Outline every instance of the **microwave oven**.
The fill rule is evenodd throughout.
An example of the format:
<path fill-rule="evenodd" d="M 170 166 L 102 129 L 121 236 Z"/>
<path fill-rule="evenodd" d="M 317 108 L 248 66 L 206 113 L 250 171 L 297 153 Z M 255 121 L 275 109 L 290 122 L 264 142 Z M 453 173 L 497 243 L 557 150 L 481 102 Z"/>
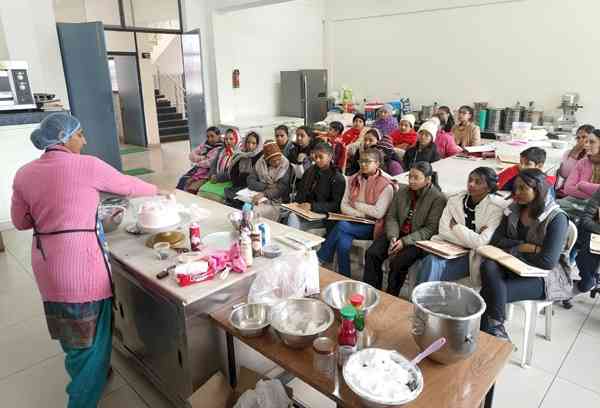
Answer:
<path fill-rule="evenodd" d="M 32 109 L 37 108 L 30 84 L 28 73 L 28 64 L 23 61 L 0 61 L 0 111 L 6 111 Z"/>

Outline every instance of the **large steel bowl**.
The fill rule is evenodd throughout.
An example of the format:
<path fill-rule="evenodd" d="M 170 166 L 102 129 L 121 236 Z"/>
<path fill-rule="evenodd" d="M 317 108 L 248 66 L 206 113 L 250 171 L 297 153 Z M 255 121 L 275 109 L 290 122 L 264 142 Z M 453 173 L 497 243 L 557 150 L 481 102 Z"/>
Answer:
<path fill-rule="evenodd" d="M 415 400 L 420 395 L 423 390 L 424 384 L 422 373 L 418 366 L 414 365 L 407 359 L 396 351 L 376 348 L 368 348 L 359 351 L 350 356 L 342 371 L 343 377 L 350 390 L 359 396 L 363 406 L 371 408 L 389 408 L 403 405 Z M 412 387 L 408 393 L 401 397 L 397 395 L 395 399 L 389 396 L 375 395 L 369 388 L 365 386 L 364 382 L 371 378 L 375 381 L 380 380 L 372 376 L 373 372 L 369 370 L 369 365 L 376 360 L 383 363 L 382 359 L 388 364 L 398 364 L 406 370 Z M 389 375 L 383 377 L 393 381 L 395 377 L 389 377 Z"/>
<path fill-rule="evenodd" d="M 255 304 L 245 304 L 234 308 L 230 315 L 229 320 L 232 326 L 236 328 L 243 337 L 257 337 L 263 334 L 270 323 L 270 307 L 265 304 L 253 303 Z"/>
<path fill-rule="evenodd" d="M 453 282 L 443 282 L 433 281 L 423 283 L 414 288 L 412 295 L 412 301 L 414 308 L 412 334 L 415 341 L 421 350 L 425 349 L 436 340 L 444 336 L 447 340 L 445 347 L 429 356 L 433 360 L 443 364 L 451 364 L 464 359 L 476 352 L 480 330 L 480 319 L 486 308 L 484 300 L 475 290 Z"/>
<path fill-rule="evenodd" d="M 330 307 L 319 300 L 307 298 L 300 299 L 288 299 L 278 303 L 272 308 L 271 321 L 271 325 L 280 337 L 285 345 L 294 348 L 304 348 L 310 346 L 315 338 L 320 336 L 330 327 L 334 320 L 334 314 Z M 289 330 L 293 326 L 296 330 Z"/>
<path fill-rule="evenodd" d="M 329 285 L 321 292 L 321 299 L 335 311 L 336 319 L 341 320 L 341 314 L 340 312 L 343 307 L 350 304 L 350 296 L 356 293 L 363 295 L 365 300 L 363 307 L 365 313 L 365 317 L 377 306 L 380 300 L 380 296 L 378 291 L 374 287 L 363 282 L 352 280 L 341 280 L 333 283 Z"/>

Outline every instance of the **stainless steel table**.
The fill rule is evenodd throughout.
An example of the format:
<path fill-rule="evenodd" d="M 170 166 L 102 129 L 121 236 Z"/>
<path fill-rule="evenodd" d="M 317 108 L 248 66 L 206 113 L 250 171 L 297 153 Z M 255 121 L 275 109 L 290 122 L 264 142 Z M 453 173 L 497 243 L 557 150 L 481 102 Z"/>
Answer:
<path fill-rule="evenodd" d="M 120 229 L 107 235 L 110 247 L 115 293 L 115 320 L 114 345 L 134 360 L 153 383 L 177 406 L 185 406 L 188 397 L 218 370 L 227 371 L 225 350 L 221 350 L 218 330 L 209 317 L 210 313 L 239 298 L 245 297 L 256 273 L 269 268 L 273 260 L 258 257 L 251 268 L 243 274 L 231 273 L 225 281 L 218 278 L 182 288 L 169 278 L 159 280 L 155 277 L 160 271 L 174 263 L 174 257 L 161 262 L 155 258 L 153 251 L 145 246 L 148 235 L 134 236 L 125 232 L 123 227 L 134 221 L 132 215 L 128 214 Z M 226 216 L 234 209 L 187 193 L 177 192 L 177 202 L 187 206 L 195 204 L 211 212 L 211 217 L 200 222 L 202 234 L 233 230 Z M 315 246 L 322 242 L 323 238 L 276 223 L 270 222 L 272 238 L 290 234 L 305 242 Z M 286 253 L 295 248 L 282 246 Z M 181 230 L 187 235 L 188 226 L 184 225 Z"/>

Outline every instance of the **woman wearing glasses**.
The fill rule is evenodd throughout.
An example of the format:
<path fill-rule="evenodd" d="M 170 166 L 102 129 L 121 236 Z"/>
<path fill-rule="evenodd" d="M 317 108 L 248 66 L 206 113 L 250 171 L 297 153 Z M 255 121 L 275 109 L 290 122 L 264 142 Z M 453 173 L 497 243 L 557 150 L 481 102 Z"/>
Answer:
<path fill-rule="evenodd" d="M 480 128 L 473 123 L 474 117 L 474 112 L 472 107 L 464 105 L 460 108 L 458 114 L 458 123 L 452 128 L 452 132 L 455 138 L 456 144 L 461 147 L 476 146 L 481 144 Z"/>
<path fill-rule="evenodd" d="M 366 252 L 364 281 L 381 290 L 382 285 L 382 265 L 386 258 L 390 257 L 390 270 L 388 282 L 388 293 L 398 296 L 403 285 L 409 268 L 412 264 L 423 256 L 423 252 L 414 245 L 417 241 L 429 239 L 438 232 L 438 224 L 446 203 L 446 199 L 437 185 L 437 175 L 433 170 L 430 164 L 426 162 L 417 162 L 410 168 L 408 185 L 401 185 L 395 195 L 385 219 L 385 234 L 377 238 Z"/>
<path fill-rule="evenodd" d="M 348 178 L 343 198 L 341 204 L 341 212 L 346 215 L 369 219 L 375 221 L 375 225 L 365 223 L 342 221 L 337 222 L 328 235 L 317 254 L 322 263 L 331 263 L 337 251 L 338 271 L 347 277 L 351 276 L 349 252 L 354 239 L 366 240 L 377 239 L 384 231 L 384 218 L 394 194 L 392 182 L 388 175 L 381 171 L 380 167 L 383 160 L 383 154 L 376 148 L 372 147 L 363 151 L 360 156 L 360 172 Z"/>

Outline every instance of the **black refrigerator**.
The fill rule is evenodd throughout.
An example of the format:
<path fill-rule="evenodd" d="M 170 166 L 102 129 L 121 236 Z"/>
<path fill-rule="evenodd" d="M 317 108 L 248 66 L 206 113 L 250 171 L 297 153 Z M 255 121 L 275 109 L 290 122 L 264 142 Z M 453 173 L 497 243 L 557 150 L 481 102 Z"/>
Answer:
<path fill-rule="evenodd" d="M 323 120 L 327 114 L 327 70 L 321 69 L 316 70 L 306 69 L 308 70 L 288 71 L 281 71 L 281 116 L 299 117 L 304 118 L 305 124 L 310 125 Z"/>

